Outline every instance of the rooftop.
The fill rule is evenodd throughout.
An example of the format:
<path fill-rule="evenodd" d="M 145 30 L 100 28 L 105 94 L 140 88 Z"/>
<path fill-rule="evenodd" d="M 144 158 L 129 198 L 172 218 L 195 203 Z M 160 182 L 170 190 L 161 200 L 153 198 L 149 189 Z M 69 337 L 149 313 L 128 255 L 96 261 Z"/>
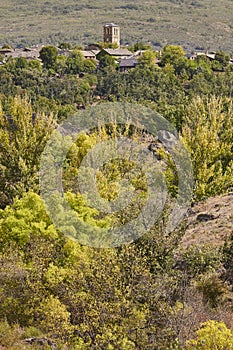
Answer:
<path fill-rule="evenodd" d="M 122 58 L 120 62 L 120 68 L 129 68 L 134 67 L 138 64 L 138 60 L 134 57 L 129 57 L 131 58 Z"/>
<path fill-rule="evenodd" d="M 80 51 L 84 56 L 85 57 L 91 57 L 95 58 L 96 56 L 96 55 L 93 51 L 89 50 L 80 50 Z"/>
<path fill-rule="evenodd" d="M 109 55 L 114 56 L 132 56 L 132 52 L 131 52 L 127 49 L 105 49 L 103 50 L 109 54 Z"/>
<path fill-rule="evenodd" d="M 103 26 L 105 27 L 119 27 L 119 26 L 113 23 L 108 23 Z"/>

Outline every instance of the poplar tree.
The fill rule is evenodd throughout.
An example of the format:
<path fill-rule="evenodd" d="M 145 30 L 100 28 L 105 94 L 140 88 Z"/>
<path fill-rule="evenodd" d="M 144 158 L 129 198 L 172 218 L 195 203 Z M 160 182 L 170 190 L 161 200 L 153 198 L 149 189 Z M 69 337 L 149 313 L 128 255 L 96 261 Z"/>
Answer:
<path fill-rule="evenodd" d="M 205 197 L 212 196 L 223 193 L 233 185 L 233 152 L 232 148 L 233 144 L 233 117 L 232 100 L 225 98 L 212 97 L 208 99 L 199 97 L 195 97 L 188 106 L 186 110 L 185 120 L 182 134 L 184 141 L 190 153 L 193 165 L 196 184 L 196 195 L 197 199 L 201 199 Z"/>
<path fill-rule="evenodd" d="M 26 98 L 16 97 L 6 102 L 4 108 L 0 106 L 0 176 L 1 180 L 0 185 L 0 206 L 3 208 L 6 204 L 10 204 L 15 196 L 20 196 L 26 191 L 30 189 L 37 190 L 38 180 L 38 173 L 40 161 L 40 155 L 44 148 L 47 139 L 54 127 L 56 122 L 54 116 L 51 114 L 47 116 L 40 113 L 34 114 L 30 101 Z"/>

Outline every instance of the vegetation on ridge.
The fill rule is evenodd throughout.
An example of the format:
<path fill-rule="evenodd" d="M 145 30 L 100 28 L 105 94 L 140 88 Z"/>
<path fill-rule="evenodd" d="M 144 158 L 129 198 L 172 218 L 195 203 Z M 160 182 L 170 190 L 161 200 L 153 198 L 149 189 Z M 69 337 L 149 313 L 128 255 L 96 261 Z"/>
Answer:
<path fill-rule="evenodd" d="M 221 51 L 212 62 L 206 57 L 200 57 L 195 61 L 187 60 L 181 47 L 167 46 L 162 51 L 161 61 L 156 63 L 154 51 L 149 50 L 140 58 L 137 67 L 125 72 L 120 72 L 115 60 L 103 60 L 98 68 L 95 61 L 86 60 L 79 50 L 74 50 L 69 57 L 61 56 L 52 47 L 42 52 L 43 66 L 36 60 L 10 59 L 0 67 L 0 174 L 1 178 L 0 193 L 0 346 L 8 350 L 38 349 L 85 350 L 113 349 L 136 350 L 154 349 L 163 350 L 233 350 L 232 300 L 233 296 L 232 263 L 233 259 L 232 235 L 226 237 L 223 245 L 217 246 L 213 244 L 182 247 L 181 243 L 186 231 L 186 220 L 171 233 L 166 231 L 170 211 L 177 194 L 177 175 L 173 160 L 158 141 L 137 129 L 117 127 L 113 124 L 80 134 L 67 154 L 63 169 L 64 196 L 79 219 L 99 229 L 125 223 L 137 215 L 148 191 L 144 174 L 136 171 L 132 173 L 133 163 L 130 159 L 116 159 L 103 165 L 96 174 L 96 186 L 102 198 L 107 201 L 117 198 L 123 178 L 129 180 L 135 189 L 136 199 L 127 209 L 112 214 L 100 212 L 83 198 L 76 183 L 80 165 L 84 157 L 97 142 L 124 134 L 136 142 L 141 142 L 163 165 L 168 194 L 163 214 L 147 233 L 130 244 L 116 248 L 96 249 L 82 245 L 61 233 L 49 218 L 39 194 L 38 175 L 41 153 L 52 131 L 71 113 L 95 105 L 113 101 L 132 102 L 157 110 L 177 128 L 190 153 L 194 168 L 195 185 L 193 201 L 204 200 L 214 195 L 231 191 L 233 183 L 232 147 L 233 143 L 232 84 L 233 74 L 232 65 L 223 58 L 228 56 Z M 73 222 L 68 222 L 62 209 L 58 206 L 56 212 L 64 229 L 69 233 Z M 201 220 L 216 220 L 205 213 Z M 214 240 L 214 233 L 209 230 L 208 235 Z M 229 216 L 229 226 L 233 217 Z M 218 230 L 224 231 L 223 225 Z"/>

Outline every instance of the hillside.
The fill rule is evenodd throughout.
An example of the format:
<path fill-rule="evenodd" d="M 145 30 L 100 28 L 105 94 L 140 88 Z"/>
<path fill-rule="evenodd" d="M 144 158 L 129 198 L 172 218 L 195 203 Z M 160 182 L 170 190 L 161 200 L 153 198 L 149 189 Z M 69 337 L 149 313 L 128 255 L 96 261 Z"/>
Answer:
<path fill-rule="evenodd" d="M 102 25 L 107 22 L 114 21 L 122 27 L 122 44 L 131 44 L 138 41 L 151 42 L 153 46 L 160 47 L 168 43 L 183 45 L 186 50 L 201 48 L 206 49 L 221 49 L 232 53 L 233 15 L 233 4 L 231 0 L 220 0 L 216 2 L 209 0 L 151 0 L 144 2 L 137 0 L 132 1 L 114 0 L 110 2 L 106 0 L 94 0 L 90 2 L 83 0 L 51 0 L 47 1 L 41 0 L 34 2 L 27 0 L 2 0 L 0 6 L 0 18 L 1 22 L 0 35 L 0 45 L 8 43 L 14 46 L 22 46 L 43 43 L 50 43 L 54 44 L 65 41 L 85 44 L 102 39 Z"/>
<path fill-rule="evenodd" d="M 183 48 L 168 44 L 162 51 L 160 58 L 150 50 L 135 53 L 133 58 L 120 60 L 120 54 L 125 55 L 125 50 L 103 50 L 95 61 L 89 52 L 58 50 L 54 47 L 45 47 L 41 50 L 19 49 L 13 52 L 5 47 L 0 58 L 0 350 L 108 350 L 112 349 L 135 350 L 155 349 L 162 350 L 233 350 L 233 169 L 232 165 L 233 155 L 233 68 L 228 54 L 219 52 L 214 55 L 198 55 L 194 61 L 185 56 Z M 186 50 L 201 44 L 179 28 L 198 16 L 201 28 L 189 33 L 205 33 L 201 38 L 209 48 L 211 39 L 215 49 L 221 40 L 216 23 L 225 23 L 224 10 L 230 23 L 230 0 L 220 3 L 229 4 L 225 8 L 205 2 L 206 13 L 195 0 L 182 8 L 182 3 L 162 1 L 156 6 L 148 2 L 142 5 L 112 2 L 105 11 L 98 3 L 84 7 L 84 2 L 58 2 L 38 0 L 32 8 L 27 0 L 1 0 L 6 8 L 0 12 L 2 44 L 8 40 L 13 46 L 39 43 L 69 41 L 74 43 L 87 42 L 101 39 L 102 24 L 110 20 L 120 24 L 122 31 L 122 37 L 129 42 L 154 37 L 163 45 L 167 41 L 156 38 L 161 29 L 161 38 L 173 37 L 172 43 L 179 43 L 186 39 Z M 188 209 L 183 222 L 178 225 L 183 209 L 192 199 L 196 201 Z M 222 40 L 222 46 L 231 44 L 231 28 L 226 41 Z M 19 57 L 6 58 L 7 53 Z M 213 26 L 208 28 L 207 19 Z M 40 54 L 41 62 L 35 59 Z M 160 23 L 152 22 L 157 18 Z"/>
<path fill-rule="evenodd" d="M 192 209 L 190 209 L 188 219 L 188 227 L 184 236 L 182 240 L 182 245 L 184 248 L 188 246 L 193 244 L 198 245 L 207 244 L 211 246 L 218 246 L 223 244 L 226 237 L 228 237 L 232 234 L 233 230 L 233 193 L 229 193 L 224 195 L 211 198 L 204 202 L 200 202 L 194 205 Z"/>

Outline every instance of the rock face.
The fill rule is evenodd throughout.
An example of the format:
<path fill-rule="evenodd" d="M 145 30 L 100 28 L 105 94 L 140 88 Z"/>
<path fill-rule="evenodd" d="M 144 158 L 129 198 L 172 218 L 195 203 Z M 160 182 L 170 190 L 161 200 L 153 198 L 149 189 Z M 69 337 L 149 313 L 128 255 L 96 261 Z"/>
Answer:
<path fill-rule="evenodd" d="M 205 222 L 216 219 L 216 218 L 213 214 L 201 213 L 202 214 L 198 214 L 197 217 L 197 221 L 201 222 Z"/>
<path fill-rule="evenodd" d="M 189 210 L 188 215 L 188 226 L 185 234 L 182 240 L 182 246 L 185 248 L 193 244 L 198 245 L 208 244 L 214 246 L 219 246 L 223 244 L 226 237 L 233 234 L 233 192 L 227 194 L 210 198 L 207 201 L 194 204 L 194 206 Z"/>

